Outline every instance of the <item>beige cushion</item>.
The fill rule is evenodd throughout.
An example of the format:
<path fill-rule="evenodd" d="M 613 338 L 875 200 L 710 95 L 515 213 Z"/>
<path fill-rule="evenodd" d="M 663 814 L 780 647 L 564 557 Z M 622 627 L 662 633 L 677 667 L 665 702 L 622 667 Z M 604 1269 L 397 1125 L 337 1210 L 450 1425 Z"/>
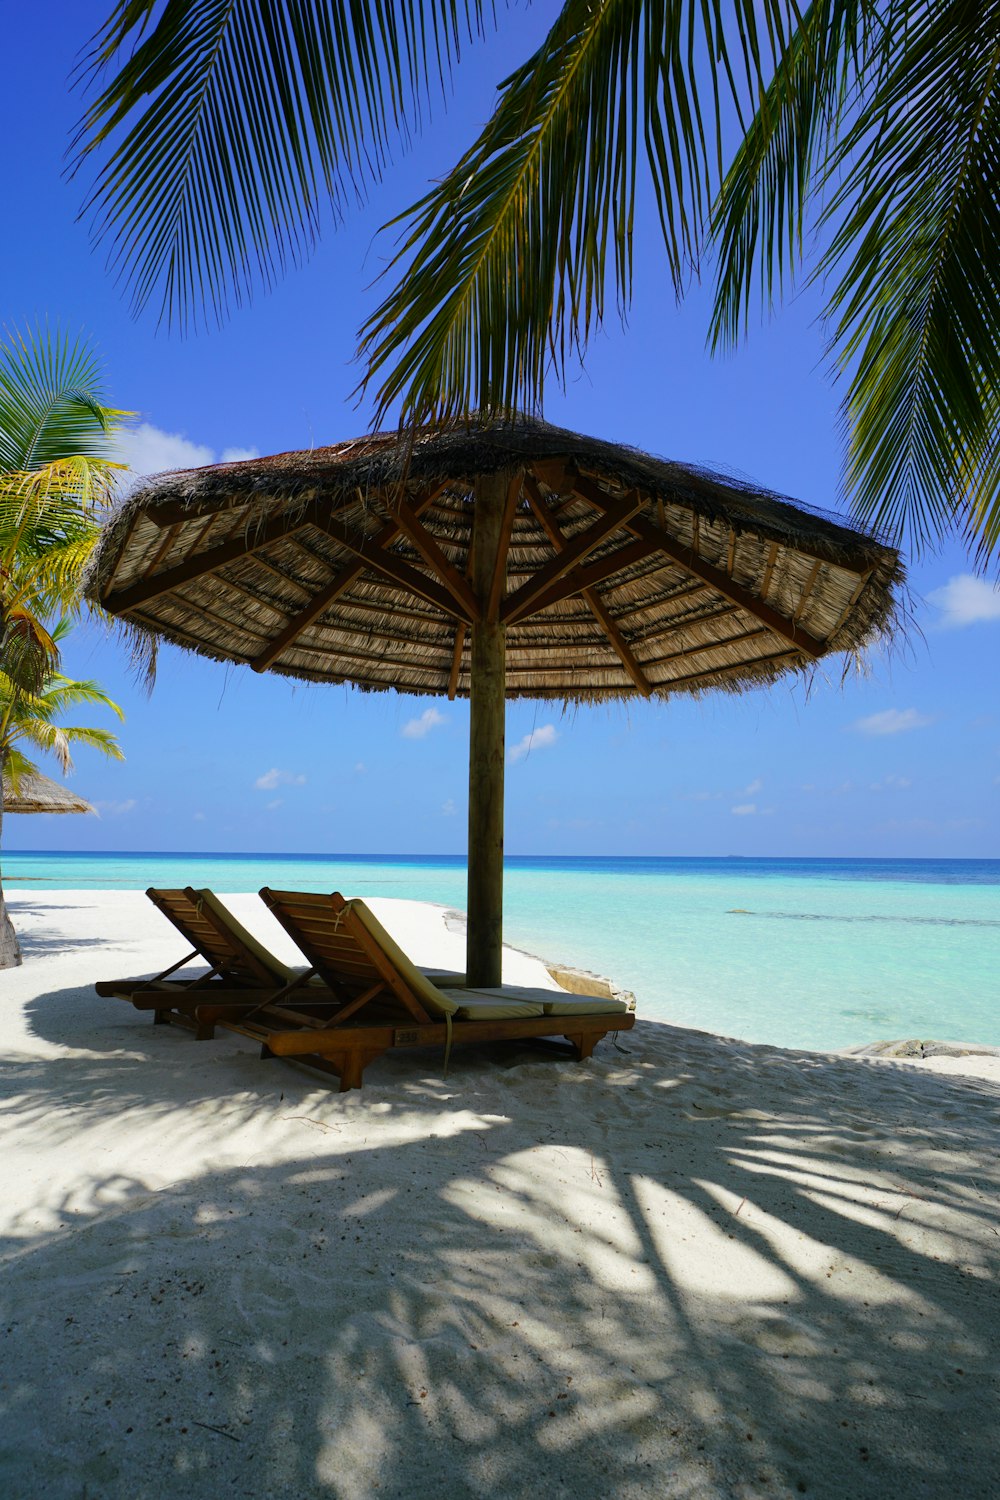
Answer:
<path fill-rule="evenodd" d="M 423 972 L 414 965 L 361 899 L 352 899 L 346 904 L 385 954 L 412 992 L 433 1016 L 453 1015 L 458 1011 L 459 1003 L 437 987 Z"/>
<path fill-rule="evenodd" d="M 523 1003 L 537 1005 L 544 1014 L 554 1016 L 580 1014 L 619 1014 L 628 1010 L 627 1003 L 609 997 L 578 995 L 563 991 L 538 987 L 504 986 L 491 989 L 477 989 L 466 992 L 471 995 L 486 997 L 496 1003 L 516 1004 Z"/>
<path fill-rule="evenodd" d="M 228 928 L 234 936 L 281 985 L 289 983 L 301 970 L 289 966 L 279 959 L 246 929 L 210 889 L 201 889 L 196 892 L 202 906 L 213 914 L 222 925 Z"/>
<path fill-rule="evenodd" d="M 558 998 L 544 1002 L 544 1011 L 546 1015 L 559 1016 L 582 1014 L 613 1014 L 627 1013 L 629 1008 L 627 1002 L 608 997 L 596 997 L 567 994 L 565 998 Z"/>
<path fill-rule="evenodd" d="M 466 983 L 466 975 L 457 971 L 450 971 L 418 966 L 421 973 L 440 989 L 448 989 L 464 987 Z"/>
<path fill-rule="evenodd" d="M 455 998 L 460 1001 L 456 1019 L 476 1021 L 541 1017 L 544 1013 L 541 1004 L 523 1000 L 513 1000 L 506 997 L 502 991 L 475 991 L 459 990 L 454 992 Z"/>

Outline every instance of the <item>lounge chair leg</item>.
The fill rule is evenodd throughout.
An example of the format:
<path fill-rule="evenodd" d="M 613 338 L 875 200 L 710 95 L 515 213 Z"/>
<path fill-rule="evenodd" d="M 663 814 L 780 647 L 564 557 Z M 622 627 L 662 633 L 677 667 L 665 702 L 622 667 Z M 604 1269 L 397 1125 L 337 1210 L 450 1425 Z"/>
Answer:
<path fill-rule="evenodd" d="M 170 1020 L 167 1010 L 155 1010 L 153 1013 L 153 1025 L 168 1025 Z"/>
<path fill-rule="evenodd" d="M 275 1055 L 266 1044 L 262 1044 L 260 1052 L 260 1056 L 262 1060 L 267 1059 L 273 1059 Z"/>
<path fill-rule="evenodd" d="M 598 1036 L 592 1034 L 564 1034 L 566 1039 L 575 1049 L 579 1060 L 584 1060 L 592 1056 L 594 1048 L 603 1035 Z"/>
<path fill-rule="evenodd" d="M 197 1022 L 195 1028 L 195 1039 L 198 1041 L 210 1040 L 214 1038 L 215 1032 L 215 1026 L 211 1023 Z"/>

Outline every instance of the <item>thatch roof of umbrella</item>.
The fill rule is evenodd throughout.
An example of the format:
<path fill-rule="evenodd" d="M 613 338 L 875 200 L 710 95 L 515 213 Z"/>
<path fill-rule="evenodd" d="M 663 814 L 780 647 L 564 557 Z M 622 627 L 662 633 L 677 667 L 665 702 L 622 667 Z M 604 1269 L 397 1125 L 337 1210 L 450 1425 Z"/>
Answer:
<path fill-rule="evenodd" d="M 827 653 L 858 650 L 890 627 L 903 566 L 896 551 L 827 517 L 739 481 L 527 420 L 484 427 L 427 430 L 409 441 L 384 433 L 330 447 L 164 475 L 144 485 L 125 503 L 102 540 L 88 587 L 90 596 L 137 627 L 214 658 L 313 681 L 349 681 L 364 689 L 470 697 L 469 889 L 468 982 L 500 983 L 503 825 L 504 702 L 507 697 L 555 698 L 577 702 L 743 688 L 807 667 Z"/>
<path fill-rule="evenodd" d="M 822 654 L 860 649 L 889 627 L 902 566 L 897 552 L 827 516 L 744 482 L 525 419 L 513 426 L 429 431 L 411 445 L 384 433 L 327 447 L 163 475 L 142 485 L 121 508 L 101 546 L 90 592 L 136 625 L 211 657 L 314 681 L 346 680 L 366 689 L 466 696 L 469 691 L 469 628 L 476 616 L 467 571 L 477 479 L 490 474 L 516 474 L 505 516 L 506 578 L 498 571 L 501 622 L 506 625 L 506 695 L 580 701 L 748 686 L 809 665 Z"/>
<path fill-rule="evenodd" d="M 51 813 L 56 814 L 96 813 L 96 809 L 88 802 L 58 783 L 35 771 L 25 771 L 19 777 L 16 791 L 11 779 L 6 774 L 3 779 L 3 814 L 21 814 Z"/>

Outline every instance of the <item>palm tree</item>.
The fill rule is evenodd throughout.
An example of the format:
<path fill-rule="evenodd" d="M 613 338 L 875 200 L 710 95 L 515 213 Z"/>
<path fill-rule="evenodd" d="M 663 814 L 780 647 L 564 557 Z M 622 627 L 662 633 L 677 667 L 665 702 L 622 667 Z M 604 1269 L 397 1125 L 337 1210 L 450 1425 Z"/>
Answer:
<path fill-rule="evenodd" d="M 802 264 L 826 288 L 831 355 L 847 381 L 842 413 L 850 436 L 847 481 L 858 516 L 920 544 L 958 526 L 987 558 L 1000 547 L 1000 0 L 714 0 L 565 0 L 540 48 L 502 85 L 492 118 L 452 171 L 400 219 L 394 283 L 361 332 L 367 380 L 375 382 L 380 418 L 397 406 L 405 421 L 538 407 L 547 378 L 584 351 L 610 300 L 626 308 L 632 295 L 631 232 L 641 177 L 653 186 L 669 273 L 679 296 L 706 254 L 718 262 L 713 343 L 739 338 L 755 299 L 768 303 Z M 406 134 L 464 42 L 491 14 L 479 0 L 411 0 L 348 9 L 342 0 L 119 0 L 83 69 L 101 84 L 80 126 L 79 152 L 101 162 L 88 203 L 139 309 L 158 296 L 168 321 L 220 317 L 307 253 L 329 206 L 337 217 L 352 185 L 362 190 L 385 163 L 394 131 Z"/>
<path fill-rule="evenodd" d="M 115 735 L 106 729 L 63 724 L 59 721 L 64 713 L 79 706 L 101 706 L 110 709 L 120 720 L 124 719 L 123 710 L 93 681 L 77 681 L 55 672 L 49 674 L 39 693 L 29 694 L 18 688 L 4 673 L 0 671 L 0 775 L 6 776 L 16 791 L 21 777 L 39 769 L 24 751 L 24 745 L 54 755 L 64 776 L 73 770 L 71 747 L 76 744 L 95 749 L 112 759 L 123 760 L 124 754 Z M 57 640 L 65 633 L 62 621 L 55 633 Z"/>
<path fill-rule="evenodd" d="M 61 613 L 73 617 L 84 607 L 79 592 L 85 565 L 100 532 L 99 518 L 110 495 L 114 472 L 122 467 L 110 459 L 110 441 L 125 415 L 102 403 L 99 365 L 89 347 L 52 334 L 14 331 L 0 346 L 0 690 L 9 694 L 6 712 L 0 699 L 0 712 L 10 724 L 33 703 L 37 719 L 48 692 L 55 692 L 58 645 L 66 626 L 51 631 L 47 622 Z M 21 961 L 0 885 L 0 969 Z M 2 832 L 2 790 L 0 786 L 0 828 Z"/>

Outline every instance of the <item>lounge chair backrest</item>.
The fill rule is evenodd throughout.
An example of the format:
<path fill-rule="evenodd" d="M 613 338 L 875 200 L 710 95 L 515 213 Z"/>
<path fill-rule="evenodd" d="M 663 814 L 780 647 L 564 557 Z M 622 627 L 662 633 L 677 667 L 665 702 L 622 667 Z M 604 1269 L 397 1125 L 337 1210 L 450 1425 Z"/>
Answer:
<path fill-rule="evenodd" d="M 405 990 L 435 1019 L 455 1014 L 459 1004 L 443 993 L 410 960 L 362 900 L 345 900 L 339 892 L 327 894 L 277 891 L 264 887 L 259 894 L 322 977 L 331 985 L 348 978 L 358 981 L 386 980 L 400 998 Z M 372 949 L 378 953 L 382 963 L 376 962 Z"/>
<path fill-rule="evenodd" d="M 284 985 L 292 972 L 255 939 L 210 890 L 189 888 L 181 890 L 149 888 L 145 894 L 205 959 L 222 974 L 249 982 Z"/>

